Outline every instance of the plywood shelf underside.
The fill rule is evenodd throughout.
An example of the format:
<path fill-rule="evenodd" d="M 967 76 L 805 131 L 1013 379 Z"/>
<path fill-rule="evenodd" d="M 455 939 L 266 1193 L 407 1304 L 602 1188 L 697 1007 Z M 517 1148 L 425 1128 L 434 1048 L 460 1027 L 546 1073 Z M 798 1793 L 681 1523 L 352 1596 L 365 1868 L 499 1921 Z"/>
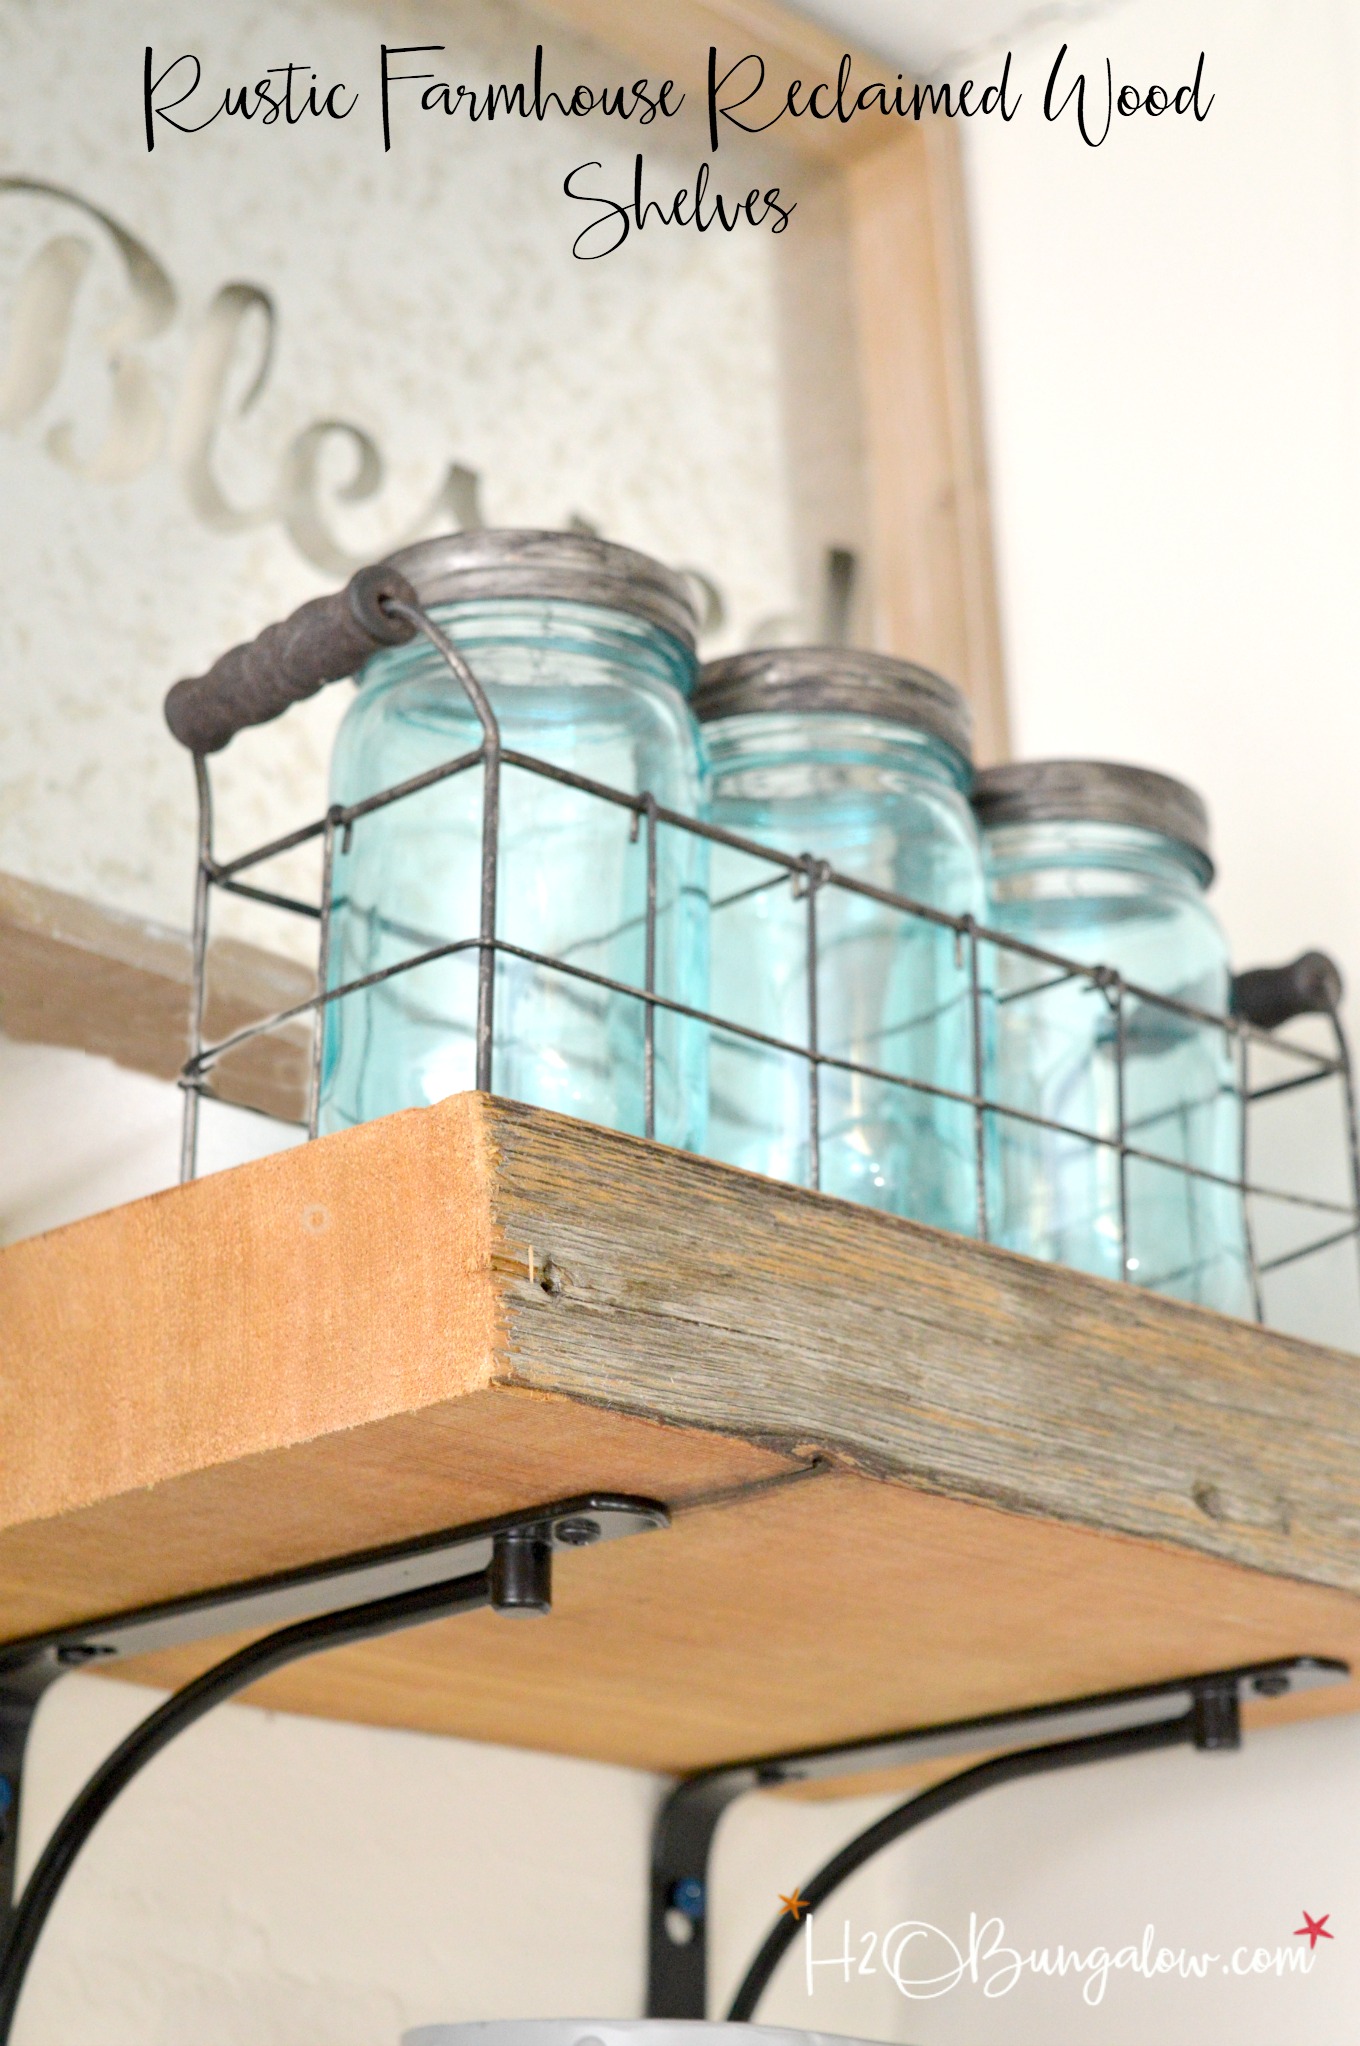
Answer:
<path fill-rule="evenodd" d="M 837 1740 L 1277 1655 L 1326 1653 L 1360 1665 L 1360 1395 L 1354 1359 L 518 1106 L 471 1095 L 351 1131 L 0 1252 L 0 1633 L 4 1638 L 596 1488 L 642 1492 L 673 1506 L 675 1528 L 561 1561 L 553 1618 L 516 1624 L 482 1613 L 295 1666 L 251 1695 L 285 1709 L 496 1740 L 672 1771 L 773 1748 Z M 178 1678 L 226 1645 L 127 1666 L 149 1682 Z M 1360 1693 L 1351 1686 L 1311 1698 L 1305 1709 L 1353 1709 Z"/>

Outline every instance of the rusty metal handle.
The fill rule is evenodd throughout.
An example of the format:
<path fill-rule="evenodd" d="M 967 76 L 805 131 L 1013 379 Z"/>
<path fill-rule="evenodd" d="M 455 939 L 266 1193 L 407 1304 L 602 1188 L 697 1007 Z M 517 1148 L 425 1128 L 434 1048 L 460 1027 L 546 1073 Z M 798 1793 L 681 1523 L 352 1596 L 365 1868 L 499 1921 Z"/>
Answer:
<path fill-rule="evenodd" d="M 1233 1011 L 1245 1021 L 1270 1031 L 1304 1014 L 1336 1014 L 1344 991 L 1343 975 L 1333 958 L 1315 949 L 1280 967 L 1251 969 L 1236 976 L 1233 985 Z"/>
<path fill-rule="evenodd" d="M 217 752 L 244 728 L 273 720 L 295 703 L 314 694 L 327 683 L 352 675 L 377 648 L 409 642 L 416 628 L 407 618 L 395 616 L 384 607 L 389 600 L 416 607 L 418 598 L 405 578 L 388 564 L 362 568 L 341 591 L 308 601 L 284 621 L 268 626 L 255 640 L 225 652 L 204 674 L 178 681 L 168 692 L 163 709 L 173 736 L 197 756 Z"/>

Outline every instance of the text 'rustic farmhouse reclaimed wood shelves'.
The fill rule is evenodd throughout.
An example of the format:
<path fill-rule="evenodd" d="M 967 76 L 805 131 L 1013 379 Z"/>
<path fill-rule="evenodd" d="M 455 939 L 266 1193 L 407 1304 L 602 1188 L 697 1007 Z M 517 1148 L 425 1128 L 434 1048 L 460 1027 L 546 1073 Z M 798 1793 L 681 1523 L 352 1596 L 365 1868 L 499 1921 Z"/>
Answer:
<path fill-rule="evenodd" d="M 1354 1359 L 524 1107 L 471 1094 L 361 1127 L 12 1246 L 0 1254 L 0 1636 L 16 1636 L 593 1489 L 646 1493 L 676 1510 L 673 1530 L 560 1561 L 553 1618 L 517 1625 L 485 1612 L 300 1663 L 250 1694 L 283 1708 L 540 1747 L 671 1771 L 1305 1651 L 1360 1663 L 1360 1390 Z M 222 1653 L 221 1642 L 127 1665 L 128 1674 L 166 1682 Z M 1360 1703 L 1348 1685 L 1256 1709 L 1262 1718 Z"/>

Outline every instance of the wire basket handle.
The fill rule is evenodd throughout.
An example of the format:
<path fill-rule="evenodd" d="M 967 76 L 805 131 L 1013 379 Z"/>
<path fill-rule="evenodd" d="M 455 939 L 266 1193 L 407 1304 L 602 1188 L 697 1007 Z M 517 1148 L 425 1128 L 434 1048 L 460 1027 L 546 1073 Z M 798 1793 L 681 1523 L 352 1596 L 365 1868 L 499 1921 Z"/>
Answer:
<path fill-rule="evenodd" d="M 310 600 L 284 620 L 269 626 L 252 641 L 223 653 L 204 674 L 176 682 L 165 697 L 165 718 L 174 737 L 199 758 L 222 749 L 240 730 L 276 719 L 294 703 L 317 693 L 326 683 L 351 676 L 376 649 L 408 642 L 417 630 L 413 621 L 386 608 L 392 602 L 409 609 L 417 606 L 415 592 L 403 576 L 387 563 L 362 568 L 341 591 Z"/>
<path fill-rule="evenodd" d="M 1234 978 L 1232 994 L 1232 1011 L 1246 1022 L 1270 1031 L 1299 1016 L 1310 1014 L 1337 1015 L 1345 988 L 1340 968 L 1327 953 L 1311 949 L 1285 965 L 1247 970 Z"/>

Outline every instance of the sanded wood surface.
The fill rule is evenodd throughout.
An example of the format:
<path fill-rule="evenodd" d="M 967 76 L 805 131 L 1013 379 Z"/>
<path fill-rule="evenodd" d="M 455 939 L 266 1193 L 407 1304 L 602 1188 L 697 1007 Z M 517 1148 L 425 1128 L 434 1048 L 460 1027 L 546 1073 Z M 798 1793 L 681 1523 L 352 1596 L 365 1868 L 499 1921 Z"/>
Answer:
<path fill-rule="evenodd" d="M 676 1528 L 564 1561 L 556 1614 L 540 1625 L 474 1616 L 296 1667 L 258 1691 L 273 1704 L 677 1769 L 766 1748 L 847 1737 L 1274 1655 L 1360 1656 L 1360 1409 L 1356 1360 L 515 1105 L 468 1096 L 359 1128 L 0 1252 L 0 1631 L 18 1633 L 595 1487 L 641 1491 L 678 1509 Z M 203 1661 L 202 1652 L 128 1669 L 165 1679 Z M 1351 1687 L 1313 1696 L 1304 1709 L 1353 1708 Z"/>
<path fill-rule="evenodd" d="M 163 1079 L 175 1078 L 188 1055 L 192 954 L 188 934 L 15 876 L 0 873 L 0 1030 L 15 1040 L 83 1050 Z M 228 937 L 210 947 L 205 1023 L 209 1034 L 217 1037 L 308 997 L 315 977 L 294 962 Z M 215 1088 L 222 1097 L 295 1122 L 304 1116 L 308 1033 L 296 1024 L 227 1056 L 215 1073 Z"/>
<path fill-rule="evenodd" d="M 851 1737 L 1306 1649 L 1360 1663 L 1360 1604 L 1347 1594 L 1278 1581 L 1206 1559 L 960 1504 L 837 1470 L 762 1487 L 759 1455 L 724 1442 L 551 1401 L 495 1391 L 404 1435 L 385 1425 L 304 1464 L 302 1496 L 284 1529 L 264 1471 L 224 1488 L 277 1554 L 328 1525 L 392 1525 L 416 1495 L 434 1520 L 545 1495 L 562 1471 L 589 1485 L 603 1469 L 632 1488 L 669 1495 L 681 1509 L 670 1533 L 638 1537 L 558 1563 L 555 1614 L 542 1624 L 473 1615 L 302 1664 L 257 1687 L 251 1698 L 273 1707 L 549 1749 L 673 1772 L 755 1752 Z M 118 1515 L 94 1512 L 58 1543 L 32 1530 L 32 1560 L 88 1597 L 91 1567 L 127 1588 L 166 1574 L 151 1529 L 174 1546 L 176 1577 L 192 1582 L 213 1552 L 212 1518 L 170 1497 Z M 126 1666 L 144 1681 L 177 1682 L 227 1650 L 223 1642 Z M 0 1540 L 0 1595 L 9 1611 L 26 1544 Z M 1360 1693 L 1353 1687 L 1299 1698 L 1292 1712 L 1355 1709 Z"/>

